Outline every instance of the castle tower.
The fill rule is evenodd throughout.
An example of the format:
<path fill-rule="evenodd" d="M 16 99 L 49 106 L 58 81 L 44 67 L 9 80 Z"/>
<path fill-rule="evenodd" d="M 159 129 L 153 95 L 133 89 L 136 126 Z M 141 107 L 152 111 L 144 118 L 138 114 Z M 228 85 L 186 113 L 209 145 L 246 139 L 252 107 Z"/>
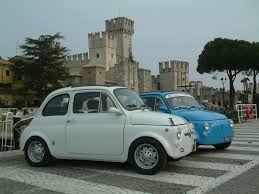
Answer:
<path fill-rule="evenodd" d="M 105 22 L 106 32 L 113 33 L 114 33 L 115 36 L 116 46 L 117 64 L 122 62 L 123 60 L 128 59 L 132 56 L 132 36 L 134 33 L 134 21 L 124 17 L 119 17 L 110 20 L 106 20 Z"/>
<path fill-rule="evenodd" d="M 102 65 L 106 68 L 107 72 L 111 66 L 112 68 L 117 61 L 116 56 L 117 56 L 116 51 L 116 42 L 114 38 L 114 33 L 106 32 L 97 32 L 95 33 L 89 33 L 88 35 L 89 53 L 89 57 L 90 61 L 89 64 L 94 65 Z"/>
<path fill-rule="evenodd" d="M 159 62 L 159 68 L 160 78 L 161 90 L 167 91 L 174 90 L 182 90 L 186 91 L 187 87 L 188 89 L 189 81 L 189 64 L 188 62 L 172 60 L 167 61 Z"/>

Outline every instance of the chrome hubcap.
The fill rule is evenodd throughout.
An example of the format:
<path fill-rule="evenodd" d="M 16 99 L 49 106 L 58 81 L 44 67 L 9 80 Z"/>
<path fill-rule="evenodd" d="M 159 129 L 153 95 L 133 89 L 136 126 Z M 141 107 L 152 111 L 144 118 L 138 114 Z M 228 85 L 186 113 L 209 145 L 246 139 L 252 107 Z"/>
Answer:
<path fill-rule="evenodd" d="M 28 156 L 31 161 L 37 163 L 41 162 L 45 154 L 45 151 L 44 147 L 42 143 L 38 141 L 34 141 L 30 143 L 28 150 Z"/>
<path fill-rule="evenodd" d="M 157 165 L 159 157 L 158 151 L 157 150 L 153 145 L 149 144 L 142 144 L 137 147 L 137 148 L 134 155 L 135 159 L 136 162 L 138 166 L 144 169 L 151 169 Z"/>

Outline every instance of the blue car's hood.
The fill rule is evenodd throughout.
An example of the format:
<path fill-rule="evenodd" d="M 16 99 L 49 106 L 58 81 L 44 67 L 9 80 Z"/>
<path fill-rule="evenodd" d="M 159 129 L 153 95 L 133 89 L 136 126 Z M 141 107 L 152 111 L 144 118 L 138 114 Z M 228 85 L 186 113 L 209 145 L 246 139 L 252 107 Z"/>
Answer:
<path fill-rule="evenodd" d="M 227 117 L 225 115 L 214 112 L 208 112 L 208 111 L 193 109 L 195 110 L 185 109 L 180 109 L 182 110 L 178 110 L 172 111 L 172 113 L 185 118 L 189 121 L 203 121 L 218 120 L 227 119 Z"/>

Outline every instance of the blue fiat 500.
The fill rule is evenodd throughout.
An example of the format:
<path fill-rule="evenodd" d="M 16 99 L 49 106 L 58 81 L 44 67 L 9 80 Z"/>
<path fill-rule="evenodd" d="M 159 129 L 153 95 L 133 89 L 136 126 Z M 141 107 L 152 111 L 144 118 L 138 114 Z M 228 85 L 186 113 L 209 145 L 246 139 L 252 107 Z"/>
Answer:
<path fill-rule="evenodd" d="M 213 145 L 217 149 L 224 149 L 230 146 L 232 140 L 234 136 L 234 130 L 233 126 L 234 124 L 232 120 L 228 119 L 225 115 L 214 112 L 205 111 L 200 104 L 196 101 L 194 97 L 186 93 L 182 92 L 148 92 L 140 94 L 140 95 L 144 102 L 151 110 L 155 111 L 159 111 L 180 116 L 184 118 L 194 125 L 195 129 L 195 134 L 197 137 L 197 145 Z"/>

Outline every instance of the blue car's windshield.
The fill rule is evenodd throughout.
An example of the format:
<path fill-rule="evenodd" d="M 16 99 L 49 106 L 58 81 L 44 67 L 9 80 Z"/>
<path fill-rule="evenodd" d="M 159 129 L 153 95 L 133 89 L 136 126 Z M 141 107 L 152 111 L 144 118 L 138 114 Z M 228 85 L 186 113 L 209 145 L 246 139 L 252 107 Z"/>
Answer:
<path fill-rule="evenodd" d="M 171 108 L 175 109 L 184 108 L 201 108 L 201 106 L 199 104 L 192 96 L 184 94 L 169 94 L 165 96 L 165 97 L 167 101 L 171 107 Z"/>

